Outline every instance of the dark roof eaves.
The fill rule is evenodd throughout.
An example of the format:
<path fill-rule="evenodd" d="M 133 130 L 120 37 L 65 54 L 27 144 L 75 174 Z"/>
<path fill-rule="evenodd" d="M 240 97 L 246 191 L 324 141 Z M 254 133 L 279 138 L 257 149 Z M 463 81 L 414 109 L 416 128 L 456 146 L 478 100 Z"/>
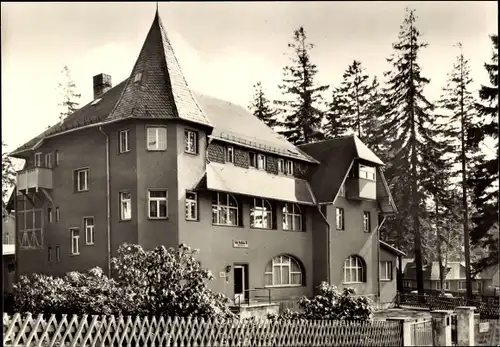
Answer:
<path fill-rule="evenodd" d="M 386 248 L 387 250 L 392 251 L 392 252 L 401 256 L 406 256 L 406 254 L 400 250 L 396 248 L 381 240 L 379 240 L 380 245 Z"/>

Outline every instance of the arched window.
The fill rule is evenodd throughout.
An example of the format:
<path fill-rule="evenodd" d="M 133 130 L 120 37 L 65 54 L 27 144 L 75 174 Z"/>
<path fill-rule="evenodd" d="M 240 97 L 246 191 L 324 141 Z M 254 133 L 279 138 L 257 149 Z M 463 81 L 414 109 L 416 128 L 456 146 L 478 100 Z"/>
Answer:
<path fill-rule="evenodd" d="M 236 199 L 231 195 L 227 193 L 213 193 L 212 202 L 212 223 L 215 225 L 221 225 L 238 226 L 238 203 Z"/>
<path fill-rule="evenodd" d="M 272 229 L 272 207 L 268 200 L 257 198 L 253 198 L 253 204 L 250 210 L 250 224 L 252 228 L 257 228 Z"/>
<path fill-rule="evenodd" d="M 301 210 L 297 204 L 290 203 L 286 203 L 283 208 L 283 230 L 290 231 L 302 231 L 302 214 Z"/>
<path fill-rule="evenodd" d="M 346 284 L 359 283 L 366 282 L 366 266 L 364 261 L 361 257 L 352 255 L 345 260 L 343 269 L 344 275 L 344 279 L 343 283 Z"/>
<path fill-rule="evenodd" d="M 303 273 L 302 268 L 297 260 L 292 257 L 286 255 L 282 255 L 273 258 L 267 265 L 265 271 L 265 287 L 274 286 L 302 286 L 304 282 Z"/>

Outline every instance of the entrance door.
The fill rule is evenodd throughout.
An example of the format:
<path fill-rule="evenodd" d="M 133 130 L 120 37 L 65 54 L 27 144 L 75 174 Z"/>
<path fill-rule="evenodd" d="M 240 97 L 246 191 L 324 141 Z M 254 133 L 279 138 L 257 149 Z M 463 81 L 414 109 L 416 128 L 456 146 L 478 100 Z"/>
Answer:
<path fill-rule="evenodd" d="M 234 298 L 235 304 L 243 303 L 245 298 L 249 294 L 244 290 L 248 288 L 246 269 L 247 271 L 247 265 L 234 265 Z"/>

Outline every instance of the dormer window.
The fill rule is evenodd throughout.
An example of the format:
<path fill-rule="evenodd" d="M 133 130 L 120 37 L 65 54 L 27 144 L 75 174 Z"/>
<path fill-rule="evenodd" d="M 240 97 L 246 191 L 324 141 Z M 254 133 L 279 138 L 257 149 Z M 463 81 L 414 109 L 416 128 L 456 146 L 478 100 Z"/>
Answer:
<path fill-rule="evenodd" d="M 138 72 L 140 73 L 137 73 L 134 77 L 134 83 L 140 82 L 142 78 L 142 73 Z"/>
<path fill-rule="evenodd" d="M 257 157 L 255 153 L 253 152 L 249 152 L 249 166 L 255 168 L 257 167 Z"/>
<path fill-rule="evenodd" d="M 285 172 L 285 163 L 284 159 L 278 159 L 278 173 L 280 174 L 284 174 Z"/>
<path fill-rule="evenodd" d="M 225 161 L 230 163 L 234 163 L 234 147 L 232 146 L 226 146 L 225 149 Z"/>
<path fill-rule="evenodd" d="M 359 178 L 367 179 L 368 180 L 375 181 L 376 179 L 375 167 L 368 166 L 360 164 L 359 167 Z"/>
<path fill-rule="evenodd" d="M 286 168 L 285 173 L 288 175 L 293 175 L 293 161 L 289 160 L 287 160 L 286 163 Z"/>
<path fill-rule="evenodd" d="M 41 167 L 42 165 L 42 153 L 40 152 L 34 154 L 34 166 L 37 167 Z"/>
<path fill-rule="evenodd" d="M 260 170 L 265 170 L 266 168 L 266 158 L 264 154 L 258 154 L 257 157 L 257 168 Z"/>

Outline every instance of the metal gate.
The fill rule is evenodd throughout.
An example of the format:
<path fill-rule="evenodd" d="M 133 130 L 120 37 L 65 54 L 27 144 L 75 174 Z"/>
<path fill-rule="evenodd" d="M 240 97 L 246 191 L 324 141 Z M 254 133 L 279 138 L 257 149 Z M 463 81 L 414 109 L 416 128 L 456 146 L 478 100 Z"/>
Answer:
<path fill-rule="evenodd" d="M 428 320 L 419 321 L 410 323 L 411 339 L 411 346 L 433 346 L 432 327 L 432 322 L 429 318 Z"/>

